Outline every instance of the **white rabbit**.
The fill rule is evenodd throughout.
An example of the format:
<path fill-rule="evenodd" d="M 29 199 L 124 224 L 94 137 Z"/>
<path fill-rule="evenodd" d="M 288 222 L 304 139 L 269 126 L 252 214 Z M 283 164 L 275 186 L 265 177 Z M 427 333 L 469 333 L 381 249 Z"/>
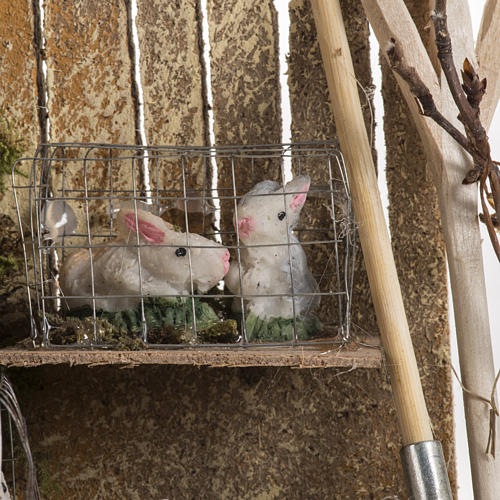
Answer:
<path fill-rule="evenodd" d="M 305 202 L 310 184 L 310 177 L 302 174 L 286 184 L 284 189 L 275 182 L 267 181 L 260 182 L 239 201 L 237 208 L 237 223 L 235 223 L 242 247 L 240 251 L 241 261 L 241 277 L 238 263 L 233 260 L 224 283 L 233 294 L 240 294 L 240 277 L 244 296 L 250 295 L 244 299 L 245 311 L 252 312 L 261 319 L 280 318 L 293 318 L 291 272 L 293 279 L 293 294 L 318 292 L 318 286 L 308 267 L 305 253 L 297 238 L 293 235 L 292 230 L 298 221 L 301 210 Z M 319 295 L 296 295 L 295 300 L 295 314 L 300 317 L 319 304 Z M 241 311 L 241 299 L 235 297 L 232 310 Z M 286 294 L 282 297 L 263 297 L 270 294 Z M 252 297 L 251 295 L 262 295 L 262 297 Z M 254 247 L 252 245 L 272 245 Z"/>
<path fill-rule="evenodd" d="M 107 297 L 95 299 L 96 308 L 111 311 L 131 309 L 138 305 L 141 290 L 139 278 L 138 245 L 140 249 L 140 262 L 143 296 L 191 294 L 189 255 L 188 245 L 190 252 L 193 288 L 204 294 L 219 282 L 229 270 L 229 251 L 216 242 L 207 239 L 197 234 L 179 232 L 161 218 L 141 209 L 137 210 L 137 226 L 134 206 L 121 207 L 116 220 L 118 235 L 115 239 L 92 248 L 94 279 L 94 295 Z M 64 296 L 82 296 L 81 298 L 65 299 L 69 308 L 92 304 L 91 271 L 89 251 L 84 248 L 67 258 L 61 271 L 60 285 Z M 110 297 L 114 295 L 134 295 L 137 297 Z"/>

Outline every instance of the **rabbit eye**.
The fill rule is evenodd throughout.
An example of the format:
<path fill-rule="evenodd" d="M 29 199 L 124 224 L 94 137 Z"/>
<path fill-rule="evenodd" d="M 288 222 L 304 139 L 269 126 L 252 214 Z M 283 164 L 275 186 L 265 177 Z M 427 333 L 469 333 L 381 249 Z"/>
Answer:
<path fill-rule="evenodd" d="M 287 214 L 283 211 L 282 211 L 278 213 L 278 218 L 280 221 L 284 219 L 286 215 Z"/>
<path fill-rule="evenodd" d="M 175 254 L 178 257 L 182 257 L 186 255 L 186 249 L 182 247 L 176 249 Z"/>

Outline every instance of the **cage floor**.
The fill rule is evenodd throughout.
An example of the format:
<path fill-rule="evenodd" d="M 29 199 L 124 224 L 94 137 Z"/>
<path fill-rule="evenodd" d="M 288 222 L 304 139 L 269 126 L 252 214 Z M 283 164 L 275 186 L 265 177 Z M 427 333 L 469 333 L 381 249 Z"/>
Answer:
<path fill-rule="evenodd" d="M 89 366 L 106 365 L 136 366 L 141 365 L 163 365 L 167 364 L 221 367 L 282 366 L 297 368 L 379 368 L 382 364 L 382 353 L 377 343 L 371 347 L 352 344 L 341 346 L 334 344 L 330 346 L 322 344 L 321 346 L 315 345 L 295 347 L 286 347 L 214 348 L 205 349 L 185 348 L 174 350 L 151 349 L 135 351 L 65 349 L 46 349 L 40 348 L 32 349 L 6 348 L 0 350 L 0 365 L 6 366 L 29 367 L 58 364 L 83 365 Z"/>

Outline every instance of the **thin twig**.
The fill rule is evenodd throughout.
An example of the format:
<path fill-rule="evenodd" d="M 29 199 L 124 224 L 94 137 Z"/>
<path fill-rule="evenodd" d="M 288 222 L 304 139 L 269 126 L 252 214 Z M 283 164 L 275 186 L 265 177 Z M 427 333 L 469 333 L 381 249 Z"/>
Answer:
<path fill-rule="evenodd" d="M 466 96 L 461 84 L 454 62 L 452 49 L 451 38 L 447 27 L 446 0 L 436 0 L 435 9 L 431 15 L 431 19 L 434 25 L 436 43 L 438 54 L 437 54 L 454 100 L 458 108 L 461 118 L 465 120 L 464 126 L 469 128 L 474 135 L 478 134 L 483 125 L 474 122 L 471 118 L 475 115 L 474 111 Z"/>
<path fill-rule="evenodd" d="M 493 223 L 492 218 L 489 212 L 488 206 L 485 199 L 486 186 L 485 186 L 487 177 L 494 177 L 498 184 L 498 179 L 496 176 L 496 172 L 488 172 L 486 169 L 480 180 L 480 197 L 483 214 L 482 220 L 486 225 L 489 236 L 498 259 L 500 260 L 500 246 L 495 230 Z M 498 210 L 496 213 L 499 214 Z"/>
<path fill-rule="evenodd" d="M 386 52 L 392 69 L 405 81 L 420 105 L 422 114 L 431 118 L 462 146 L 472 157 L 474 168 L 469 171 L 463 181 L 464 185 L 479 182 L 482 213 L 479 218 L 486 224 L 489 236 L 498 259 L 500 262 L 500 244 L 496 236 L 494 218 L 497 222 L 500 211 L 500 182 L 497 165 L 491 159 L 491 152 L 488 137 L 479 117 L 479 106 L 486 88 L 486 79 L 480 80 L 471 63 L 466 58 L 462 73 L 464 84 L 460 82 L 453 60 L 451 40 L 447 25 L 445 0 L 436 0 L 436 10 L 430 15 L 434 25 L 440 63 L 447 80 L 451 93 L 459 111 L 458 118 L 464 126 L 465 135 L 444 117 L 437 109 L 431 92 L 423 82 L 415 68 L 411 67 L 406 63 L 396 40 L 391 38 L 391 44 Z M 490 214 L 486 200 L 489 196 L 487 182 L 491 189 L 491 197 L 496 214 Z"/>
<path fill-rule="evenodd" d="M 498 371 L 493 384 L 490 397 L 489 399 L 474 392 L 465 387 L 452 364 L 450 364 L 452 370 L 459 384 L 464 392 L 469 395 L 486 403 L 490 408 L 489 412 L 490 416 L 489 435 L 485 453 L 489 453 L 495 458 L 496 430 L 496 418 L 500 415 L 496 403 L 496 397 L 495 399 L 497 385 L 500 378 L 500 370 Z"/>
<path fill-rule="evenodd" d="M 462 133 L 437 110 L 434 100 L 430 91 L 421 79 L 414 67 L 407 65 L 403 58 L 398 42 L 392 37 L 390 46 L 386 52 L 392 69 L 407 83 L 412 93 L 416 98 L 421 110 L 422 114 L 431 118 L 448 133 L 468 152 L 472 154 L 471 146 L 466 136 Z"/>
<path fill-rule="evenodd" d="M 496 387 L 500 377 L 500 369 L 496 375 L 491 394 L 490 424 L 490 431 L 486 451 L 487 454 L 489 451 L 494 458 L 495 456 L 496 426 L 496 417 L 500 415 L 497 407 L 495 398 L 496 392 Z"/>
<path fill-rule="evenodd" d="M 431 16 L 434 26 L 439 60 L 454 100 L 459 110 L 459 119 L 463 123 L 466 134 L 472 149 L 472 156 L 474 163 L 474 169 L 469 172 L 463 182 L 467 184 L 479 181 L 481 205 L 483 211 L 481 220 L 486 224 L 489 236 L 498 259 L 500 262 L 500 244 L 498 240 L 485 198 L 487 194 L 487 180 L 490 183 L 496 214 L 500 213 L 500 185 L 496 168 L 491 159 L 491 152 L 488 137 L 479 117 L 479 105 L 486 88 L 486 79 L 481 81 L 469 61 L 465 58 L 463 71 L 464 85 L 460 81 L 453 60 L 451 40 L 447 25 L 446 6 L 446 0 L 436 0 L 436 10 Z"/>
<path fill-rule="evenodd" d="M 451 37 L 447 25 L 446 4 L 446 0 L 436 0 L 436 6 L 434 11 L 431 16 L 434 27 L 437 50 L 440 63 L 451 93 L 459 112 L 459 119 L 463 123 L 466 134 L 475 151 L 473 155 L 474 163 L 477 164 L 478 156 L 485 162 L 489 156 L 489 146 L 487 134 L 479 118 L 479 110 L 474 108 L 469 101 L 459 78 L 454 62 L 453 58 Z M 471 64 L 467 59 L 464 66 L 464 72 L 469 74 L 472 80 L 476 76 Z"/>

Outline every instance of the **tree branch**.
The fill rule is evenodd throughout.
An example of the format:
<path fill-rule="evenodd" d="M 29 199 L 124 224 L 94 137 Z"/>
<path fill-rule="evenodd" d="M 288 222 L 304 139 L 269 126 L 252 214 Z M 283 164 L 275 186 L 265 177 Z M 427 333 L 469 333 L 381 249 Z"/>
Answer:
<path fill-rule="evenodd" d="M 461 115 L 466 116 L 473 114 L 473 110 L 462 88 L 460 80 L 454 64 L 451 39 L 447 26 L 446 5 L 446 0 L 436 0 L 435 10 L 431 14 L 431 19 L 433 23 L 435 32 L 435 37 L 439 60 L 447 81 L 454 100 L 458 108 Z"/>
<path fill-rule="evenodd" d="M 459 119 L 464 125 L 467 136 L 465 136 L 437 110 L 432 94 L 422 80 L 414 67 L 409 66 L 405 61 L 397 41 L 392 37 L 386 53 L 391 67 L 408 85 L 411 92 L 416 98 L 422 114 L 431 118 L 473 157 L 474 168 L 467 173 L 463 183 L 470 184 L 479 181 L 480 195 L 482 211 L 481 220 L 486 225 L 490 239 L 498 259 L 500 262 L 500 244 L 496 235 L 494 221 L 500 212 L 500 181 L 497 167 L 491 160 L 490 149 L 488 138 L 479 118 L 479 106 L 486 87 L 486 80 L 481 81 L 468 60 L 464 61 L 464 68 L 462 72 L 463 84 L 459 81 L 453 62 L 451 47 L 451 40 L 447 31 L 446 16 L 441 14 L 435 14 L 433 19 L 439 19 L 441 35 L 446 44 L 442 43 L 446 50 L 440 50 L 439 58 L 444 72 L 449 76 L 448 83 L 456 104 L 461 103 Z M 491 200 L 496 212 L 492 217 L 490 213 L 486 201 L 488 197 L 487 181 L 491 187 Z M 436 3 L 445 10 L 445 2 L 441 0 Z"/>
<path fill-rule="evenodd" d="M 488 158 L 484 154 L 488 142 L 486 132 L 479 119 L 479 112 L 470 103 L 462 86 L 454 63 L 453 56 L 451 38 L 447 25 L 446 6 L 446 0 L 436 0 L 436 5 L 435 10 L 431 15 L 431 19 L 434 25 L 436 44 L 438 51 L 438 57 L 447 81 L 450 91 L 459 111 L 459 119 L 463 124 L 467 135 L 477 153 L 485 160 Z M 465 71 L 472 67 L 466 59 L 465 67 Z"/>
<path fill-rule="evenodd" d="M 463 134 L 437 110 L 434 100 L 430 91 L 420 78 L 416 70 L 404 61 L 400 48 L 396 40 L 392 38 L 390 46 L 386 52 L 388 57 L 391 68 L 407 83 L 412 93 L 416 98 L 420 106 L 422 114 L 432 119 L 447 132 L 468 152 L 472 155 L 473 151 L 467 137 Z"/>

